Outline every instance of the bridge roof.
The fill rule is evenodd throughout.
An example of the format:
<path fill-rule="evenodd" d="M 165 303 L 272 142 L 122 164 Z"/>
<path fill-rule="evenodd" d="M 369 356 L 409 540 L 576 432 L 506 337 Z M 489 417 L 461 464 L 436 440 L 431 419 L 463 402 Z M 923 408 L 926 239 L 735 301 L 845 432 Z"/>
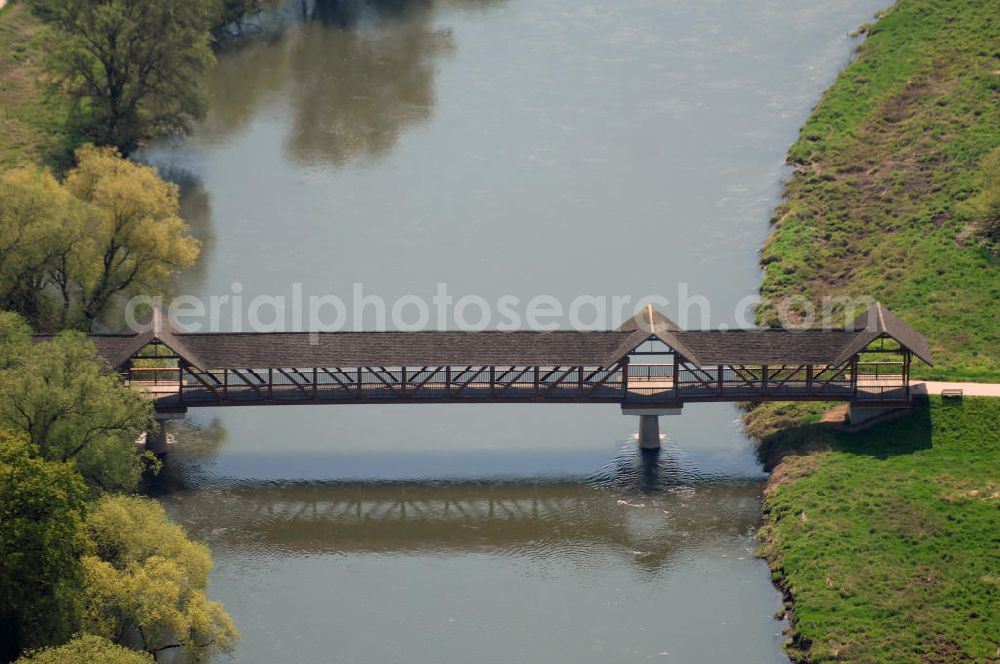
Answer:
<path fill-rule="evenodd" d="M 209 368 L 286 367 L 427 366 L 462 365 L 518 365 L 601 366 L 612 363 L 625 335 L 618 332 L 584 332 L 566 331 L 544 332 L 520 331 L 509 332 L 491 331 L 472 332 L 452 331 L 400 332 L 382 332 L 180 334 L 175 335 Z"/>
<path fill-rule="evenodd" d="M 842 330 L 802 330 L 768 329 L 717 331 L 685 331 L 651 308 L 645 309 L 614 331 L 486 331 L 364 332 L 184 333 L 156 313 L 148 330 L 137 334 L 90 335 L 98 354 L 116 368 L 120 368 L 154 339 L 165 344 L 192 365 L 202 369 L 238 369 L 387 366 L 612 366 L 649 338 L 658 338 L 694 365 L 826 364 L 841 365 L 882 335 L 891 337 L 929 364 L 930 354 L 925 338 L 877 303 L 868 316 L 859 318 L 850 328 Z"/>
<path fill-rule="evenodd" d="M 689 348 L 700 365 L 738 364 L 836 364 L 835 360 L 846 346 L 858 338 L 859 332 L 843 330 L 809 330 L 758 329 L 754 330 L 696 331 L 676 332 L 676 336 Z"/>

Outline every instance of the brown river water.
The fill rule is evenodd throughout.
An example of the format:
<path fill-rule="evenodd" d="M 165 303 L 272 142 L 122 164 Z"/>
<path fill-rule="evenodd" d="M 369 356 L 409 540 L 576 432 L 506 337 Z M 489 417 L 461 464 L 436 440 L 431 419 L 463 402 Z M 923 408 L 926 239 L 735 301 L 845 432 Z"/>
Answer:
<path fill-rule="evenodd" d="M 712 325 L 735 325 L 734 306 L 758 284 L 757 254 L 784 175 L 783 157 L 816 100 L 850 56 L 855 43 L 847 34 L 885 4 L 880 0 L 619 0 L 461 0 L 380 2 L 295 0 L 260 24 L 249 42 L 223 52 L 207 83 L 213 109 L 189 139 L 153 147 L 140 156 L 184 184 L 184 213 L 205 245 L 200 263 L 178 282 L 178 291 L 198 297 L 336 293 L 347 299 L 354 283 L 390 301 L 408 294 L 429 298 L 442 281 L 455 296 L 550 295 L 564 302 L 581 295 L 676 296 L 679 283 L 710 301 Z M 243 634 L 236 662 L 780 662 L 783 623 L 773 617 L 782 604 L 764 563 L 753 557 L 764 475 L 730 405 L 704 404 L 660 421 L 667 441 L 659 455 L 640 454 L 633 439 L 636 423 L 611 405 L 458 405 L 316 406 L 195 410 L 172 430 L 175 442 L 164 472 L 150 487 L 177 521 L 211 546 L 215 562 L 209 594 L 223 601 Z"/>

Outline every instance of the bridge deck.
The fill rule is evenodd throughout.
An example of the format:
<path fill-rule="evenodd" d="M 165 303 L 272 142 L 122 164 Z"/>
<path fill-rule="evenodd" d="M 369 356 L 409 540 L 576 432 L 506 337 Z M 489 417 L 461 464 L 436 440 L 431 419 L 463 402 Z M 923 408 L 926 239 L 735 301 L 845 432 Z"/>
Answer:
<path fill-rule="evenodd" d="M 670 378 L 630 377 L 623 382 L 620 375 L 600 383 L 576 368 L 561 373 L 562 381 L 511 380 L 435 382 L 425 379 L 419 383 L 411 374 L 404 383 L 400 371 L 379 372 L 385 381 L 370 382 L 365 369 L 361 381 L 346 380 L 347 372 L 342 372 L 341 382 L 328 377 L 315 383 L 306 379 L 308 372 L 282 371 L 279 380 L 273 380 L 274 371 L 254 372 L 263 379 L 250 383 L 244 373 L 222 372 L 216 384 L 210 387 L 195 381 L 132 381 L 132 385 L 154 398 L 158 408 L 328 403 L 589 402 L 652 404 L 671 404 L 702 401 L 787 400 L 840 400 L 885 403 L 908 402 L 910 393 L 902 374 L 859 377 L 852 381 L 850 376 L 841 375 L 837 380 L 808 380 L 805 369 L 799 369 L 799 377 L 772 375 L 769 380 L 713 381 L 709 380 L 677 382 Z"/>

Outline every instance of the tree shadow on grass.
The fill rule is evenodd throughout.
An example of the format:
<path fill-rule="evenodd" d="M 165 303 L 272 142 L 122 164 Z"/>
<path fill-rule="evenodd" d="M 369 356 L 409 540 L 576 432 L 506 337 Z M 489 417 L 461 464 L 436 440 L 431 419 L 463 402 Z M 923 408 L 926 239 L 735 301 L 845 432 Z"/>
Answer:
<path fill-rule="evenodd" d="M 926 399 L 915 399 L 908 414 L 876 423 L 870 427 L 859 431 L 850 431 L 825 423 L 805 424 L 784 429 L 760 442 L 757 452 L 759 461 L 769 472 L 785 457 L 790 455 L 797 456 L 823 451 L 834 450 L 881 459 L 899 455 L 909 454 L 932 447 L 932 424 L 930 402 Z M 942 408 L 962 408 L 961 401 L 950 402 L 944 401 Z"/>

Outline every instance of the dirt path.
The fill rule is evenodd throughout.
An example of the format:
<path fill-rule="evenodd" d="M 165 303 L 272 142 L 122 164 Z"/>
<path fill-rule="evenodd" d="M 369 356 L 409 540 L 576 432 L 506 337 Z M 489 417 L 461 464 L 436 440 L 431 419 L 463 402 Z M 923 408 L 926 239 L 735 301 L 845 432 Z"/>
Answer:
<path fill-rule="evenodd" d="M 926 394 L 939 395 L 943 389 L 962 389 L 964 396 L 977 396 L 1000 397 L 1000 384 L 965 382 L 911 381 L 912 390 L 914 394 Z"/>

